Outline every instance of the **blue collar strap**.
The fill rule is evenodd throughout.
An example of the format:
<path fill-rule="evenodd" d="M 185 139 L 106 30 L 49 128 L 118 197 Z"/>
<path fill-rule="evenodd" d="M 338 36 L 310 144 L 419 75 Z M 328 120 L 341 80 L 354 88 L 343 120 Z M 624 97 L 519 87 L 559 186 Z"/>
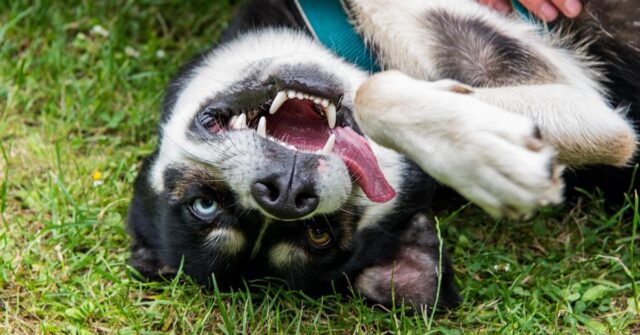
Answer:
<path fill-rule="evenodd" d="M 335 53 L 349 62 L 358 66 L 364 70 L 371 72 L 376 72 L 380 71 L 372 53 L 367 47 L 364 42 L 351 23 L 347 14 L 347 10 L 342 0 L 295 0 L 297 6 L 308 28 L 317 40 Z"/>
<path fill-rule="evenodd" d="M 545 27 L 549 25 L 549 23 L 545 23 L 545 22 L 538 18 L 531 12 L 521 4 L 519 0 L 511 0 L 512 8 L 513 6 L 514 10 L 519 16 L 522 20 L 528 22 L 539 25 L 540 26 Z"/>
<path fill-rule="evenodd" d="M 511 0 L 512 7 L 513 7 L 515 12 L 525 21 L 534 22 L 536 21 L 535 16 L 517 0 Z"/>

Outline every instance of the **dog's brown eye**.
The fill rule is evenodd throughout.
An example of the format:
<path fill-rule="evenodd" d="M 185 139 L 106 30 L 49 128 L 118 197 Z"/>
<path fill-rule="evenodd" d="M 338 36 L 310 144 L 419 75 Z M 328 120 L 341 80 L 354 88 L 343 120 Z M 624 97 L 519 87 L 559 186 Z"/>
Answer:
<path fill-rule="evenodd" d="M 329 232 L 324 229 L 320 227 L 309 227 L 307 233 L 308 231 L 308 236 L 310 241 L 317 247 L 326 247 L 332 242 L 332 238 Z"/>

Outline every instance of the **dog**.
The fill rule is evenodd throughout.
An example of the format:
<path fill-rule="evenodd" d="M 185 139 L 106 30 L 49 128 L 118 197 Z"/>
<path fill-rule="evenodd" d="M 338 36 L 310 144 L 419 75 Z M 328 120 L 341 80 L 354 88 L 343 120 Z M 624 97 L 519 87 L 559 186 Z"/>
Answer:
<path fill-rule="evenodd" d="M 586 1 L 584 14 L 576 21 L 560 23 L 551 30 L 496 13 L 470 0 L 344 0 L 345 12 L 384 72 L 374 75 L 341 58 L 316 40 L 298 0 L 256 0 L 246 3 L 214 48 L 188 62 L 168 86 L 161 116 L 158 147 L 143 163 L 135 184 L 127 222 L 132 239 L 130 265 L 150 280 L 181 270 L 203 285 L 235 288 L 245 280 L 269 277 L 281 278 L 292 288 L 315 294 L 354 289 L 372 302 L 386 305 L 402 302 L 415 306 L 452 307 L 459 303 L 451 262 L 428 217 L 429 207 L 443 199 L 433 196 L 438 189 L 451 188 L 495 217 L 522 217 L 547 204 L 561 202 L 563 189 L 562 166 L 573 168 L 590 165 L 627 166 L 635 153 L 636 139 L 632 117 L 638 102 L 638 38 L 637 11 L 624 10 L 632 0 Z M 616 31 L 605 30 L 607 24 L 617 21 Z M 607 4 L 610 11 L 594 10 Z"/>

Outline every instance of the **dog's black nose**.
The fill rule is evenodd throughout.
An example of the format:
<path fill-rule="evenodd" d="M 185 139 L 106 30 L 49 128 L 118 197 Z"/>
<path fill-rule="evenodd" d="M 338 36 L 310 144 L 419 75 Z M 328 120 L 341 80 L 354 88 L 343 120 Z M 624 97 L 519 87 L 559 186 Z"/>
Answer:
<path fill-rule="evenodd" d="M 254 199 L 262 209 L 279 219 L 290 220 L 302 218 L 313 212 L 317 207 L 319 203 L 319 199 L 312 182 L 301 178 L 298 178 L 289 171 L 289 174 L 285 173 L 273 174 L 265 178 L 260 179 L 253 184 L 251 190 Z"/>

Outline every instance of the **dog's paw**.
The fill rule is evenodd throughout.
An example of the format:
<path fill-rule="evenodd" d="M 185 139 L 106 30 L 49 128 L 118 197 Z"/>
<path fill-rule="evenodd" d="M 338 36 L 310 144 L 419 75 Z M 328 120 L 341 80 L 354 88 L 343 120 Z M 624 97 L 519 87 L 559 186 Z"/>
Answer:
<path fill-rule="evenodd" d="M 356 120 L 363 131 L 376 142 L 405 154 L 419 165 L 426 172 L 442 183 L 451 187 L 494 217 L 520 218 L 545 205 L 561 202 L 563 184 L 560 177 L 561 169 L 555 162 L 555 150 L 543 141 L 537 128 L 530 118 L 509 112 L 475 99 L 472 94 L 455 94 L 448 88 L 456 86 L 454 81 L 428 82 L 413 79 L 398 72 L 387 72 L 372 77 L 359 88 L 356 98 Z"/>
<path fill-rule="evenodd" d="M 560 203 L 562 199 L 563 183 L 561 177 L 562 167 L 556 164 L 556 151 L 542 139 L 539 131 L 530 119 L 514 114 L 483 111 L 486 123 L 467 124 L 467 134 L 459 137 L 460 143 L 453 146 L 455 153 L 448 165 L 455 168 L 442 174 L 442 178 L 446 179 L 458 192 L 496 218 L 504 216 L 511 218 L 520 218 L 543 206 Z M 447 164 L 445 161 L 441 168 L 445 169 Z"/>

